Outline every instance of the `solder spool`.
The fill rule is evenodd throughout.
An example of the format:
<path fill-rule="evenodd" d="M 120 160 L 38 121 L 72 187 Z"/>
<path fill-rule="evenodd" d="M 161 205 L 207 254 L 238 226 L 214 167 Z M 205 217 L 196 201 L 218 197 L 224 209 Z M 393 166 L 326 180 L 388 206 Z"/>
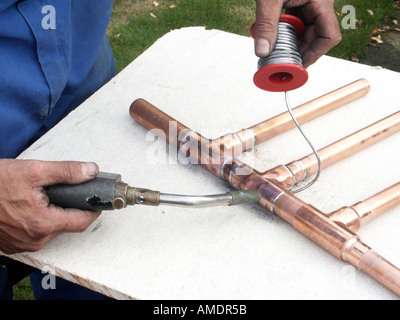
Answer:
<path fill-rule="evenodd" d="M 305 84 L 308 79 L 308 71 L 303 67 L 300 54 L 299 55 L 297 42 L 304 32 L 304 24 L 301 19 L 295 16 L 287 14 L 281 14 L 279 25 L 280 32 L 278 36 L 275 48 L 267 57 L 261 58 L 258 63 L 258 69 L 253 78 L 254 84 L 261 89 L 273 92 L 284 92 L 293 90 L 298 88 Z M 251 31 L 253 37 L 254 28 L 253 24 Z"/>
<path fill-rule="evenodd" d="M 289 113 L 297 127 L 312 149 L 318 161 L 318 169 L 314 178 L 307 184 L 294 190 L 289 190 L 293 194 L 305 190 L 316 182 L 321 172 L 321 160 L 318 152 L 304 132 L 292 112 L 288 99 L 288 91 L 296 89 L 300 87 L 306 83 L 308 79 L 308 73 L 302 64 L 302 60 L 298 48 L 298 39 L 302 36 L 305 27 L 302 20 L 292 15 L 281 14 L 279 24 L 279 30 L 276 44 L 274 50 L 266 57 L 258 59 L 258 69 L 253 78 L 255 85 L 261 89 L 274 92 L 285 92 L 285 102 Z M 254 38 L 254 31 L 255 23 L 251 28 L 251 34 Z"/>

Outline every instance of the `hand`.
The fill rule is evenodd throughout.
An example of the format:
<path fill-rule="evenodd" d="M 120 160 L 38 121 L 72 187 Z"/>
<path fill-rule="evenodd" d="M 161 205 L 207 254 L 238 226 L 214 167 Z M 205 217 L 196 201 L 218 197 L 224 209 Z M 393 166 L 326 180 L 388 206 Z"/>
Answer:
<path fill-rule="evenodd" d="M 279 17 L 283 8 L 286 9 L 286 13 L 292 14 L 301 17 L 305 25 L 305 30 L 299 45 L 299 51 L 302 55 L 303 65 L 306 68 L 318 60 L 324 54 L 341 41 L 341 36 L 340 29 L 333 7 L 333 0 L 256 0 L 256 18 L 254 34 L 256 55 L 260 57 L 266 57 L 273 49 L 276 42 L 278 30 Z"/>
<path fill-rule="evenodd" d="M 0 163 L 0 251 L 9 254 L 25 251 L 36 251 L 40 249 L 51 239 L 64 232 L 83 232 L 99 216 L 101 212 L 82 211 L 74 209 L 63 209 L 49 204 L 48 198 L 43 189 L 44 186 L 62 183 L 77 184 L 93 179 L 98 173 L 98 167 L 95 163 L 74 162 L 70 161 L 58 162 L 50 162 L 31 160 L 24 160 L 2 159 Z"/>

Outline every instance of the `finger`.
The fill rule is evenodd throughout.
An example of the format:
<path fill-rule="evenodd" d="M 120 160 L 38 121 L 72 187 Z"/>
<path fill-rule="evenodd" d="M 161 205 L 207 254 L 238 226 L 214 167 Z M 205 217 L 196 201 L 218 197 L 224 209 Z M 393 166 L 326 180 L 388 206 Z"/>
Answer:
<path fill-rule="evenodd" d="M 313 39 L 309 44 L 306 49 L 302 48 L 302 58 L 304 67 L 306 68 L 316 62 L 320 57 L 326 53 L 333 47 L 340 42 L 341 36 L 336 35 L 333 37 L 329 37 L 329 38 L 318 36 Z"/>
<path fill-rule="evenodd" d="M 275 45 L 277 39 L 279 19 L 283 4 L 283 0 L 256 0 L 256 19 L 254 33 L 255 54 L 259 57 L 264 57 L 268 55 L 273 49 Z"/>
<path fill-rule="evenodd" d="M 310 45 L 317 37 L 315 33 L 315 29 L 314 25 L 311 25 L 306 28 L 304 33 L 299 42 L 299 53 L 302 55 L 309 49 Z"/>
<path fill-rule="evenodd" d="M 46 237 L 33 238 L 26 233 L 22 230 L 16 228 L 10 227 L 5 227 L 0 234 L 0 250 L 5 253 L 8 254 L 16 253 L 26 251 L 31 251 L 29 252 L 40 250 L 46 242 Z"/>
<path fill-rule="evenodd" d="M 95 178 L 99 171 L 97 164 L 90 162 L 66 161 L 31 161 L 26 169 L 26 176 L 30 177 L 30 181 L 34 187 L 38 187 L 62 183 L 71 184 L 78 184 Z"/>
<path fill-rule="evenodd" d="M 314 18 L 312 24 L 308 25 L 302 38 L 302 42 L 299 50 L 302 54 L 303 64 L 306 68 L 317 61 L 318 59 L 341 41 L 341 34 L 338 22 L 334 12 L 331 7 L 324 7 Z"/>
<path fill-rule="evenodd" d="M 53 229 L 51 233 L 52 237 L 65 232 L 82 232 L 86 230 L 100 215 L 102 211 L 88 211 L 73 209 L 65 209 L 52 205 L 48 206 L 49 212 L 48 214 L 52 216 L 53 223 L 52 224 Z"/>
<path fill-rule="evenodd" d="M 40 250 L 42 247 L 52 239 L 65 232 L 83 232 L 97 219 L 101 212 L 82 211 L 71 209 L 65 210 L 51 205 L 47 208 L 43 208 L 43 216 L 43 220 L 39 223 L 31 223 L 28 228 L 23 229 L 7 226 L 3 226 L 0 235 L 0 251 L 9 254 L 26 251 L 32 252 Z"/>
<path fill-rule="evenodd" d="M 13 238 L 7 237 L 5 234 L 1 233 L 0 234 L 0 251 L 6 254 L 11 254 L 19 252 L 24 251 L 23 249 L 18 249 L 17 246 L 17 242 L 15 242 Z"/>

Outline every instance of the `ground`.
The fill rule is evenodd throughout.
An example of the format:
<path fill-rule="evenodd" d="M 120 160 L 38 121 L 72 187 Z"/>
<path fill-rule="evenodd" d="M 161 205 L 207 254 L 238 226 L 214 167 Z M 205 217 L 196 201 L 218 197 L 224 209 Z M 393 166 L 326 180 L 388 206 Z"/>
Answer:
<path fill-rule="evenodd" d="M 382 35 L 382 39 L 383 43 L 378 45 L 375 47 L 372 46 L 368 47 L 365 58 L 359 58 L 359 62 L 365 64 L 375 66 L 379 66 L 395 71 L 400 72 L 400 32 L 396 31 L 390 31 Z"/>
<path fill-rule="evenodd" d="M 391 28 L 385 31 L 380 34 L 383 43 L 377 44 L 371 42 L 370 46 L 367 48 L 365 57 L 359 59 L 359 62 L 365 64 L 375 66 L 379 66 L 395 71 L 400 72 L 400 10 L 397 10 L 395 19 L 388 20 L 378 29 L 383 30 L 385 25 Z M 393 23 L 393 20 L 398 23 L 397 25 Z"/>

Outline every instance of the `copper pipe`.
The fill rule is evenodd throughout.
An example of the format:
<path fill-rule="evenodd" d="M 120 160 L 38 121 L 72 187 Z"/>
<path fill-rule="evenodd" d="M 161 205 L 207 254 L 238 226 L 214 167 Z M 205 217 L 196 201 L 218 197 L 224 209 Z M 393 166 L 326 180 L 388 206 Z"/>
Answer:
<path fill-rule="evenodd" d="M 223 178 L 235 186 L 241 185 L 243 179 L 250 177 L 255 170 L 234 159 L 247 145 L 251 139 L 249 130 L 245 129 L 236 134 L 229 134 L 214 140 L 206 139 L 177 121 L 143 99 L 138 99 L 133 102 L 130 108 L 130 113 L 133 118 L 146 127 L 150 129 L 160 128 L 165 133 L 166 139 L 172 144 L 178 146 L 194 163 L 202 165 L 213 174 Z M 400 130 L 400 111 L 327 146 L 318 151 L 324 168 Z M 281 165 L 265 172 L 262 177 L 269 180 L 273 180 L 286 188 L 288 188 L 314 174 L 317 170 L 316 154 L 312 153 L 299 160 L 294 161 L 284 166 Z M 348 89 L 355 95 L 359 95 L 369 89 L 363 80 L 359 80 L 349 85 Z M 242 172 L 242 177 L 239 181 L 230 174 L 231 167 Z M 345 86 L 339 90 L 341 99 L 343 98 Z M 171 123 L 176 125 L 171 135 Z M 260 183 L 250 179 L 255 186 Z M 332 99 L 331 93 L 327 95 Z M 259 176 L 258 172 L 254 173 Z"/>
<path fill-rule="evenodd" d="M 321 159 L 322 168 L 325 168 L 361 150 L 400 130 L 400 111 L 399 111 L 358 131 L 343 138 L 317 151 Z M 285 166 L 288 170 L 279 176 L 282 183 L 289 187 L 293 185 L 293 181 L 299 182 L 316 173 L 318 169 L 318 164 L 314 153 L 312 153 L 300 159 L 287 164 Z M 274 175 L 277 168 L 273 168 L 265 173 L 266 176 Z"/>
<path fill-rule="evenodd" d="M 300 124 L 304 123 L 321 115 L 333 110 L 365 95 L 370 91 L 370 86 L 367 80 L 363 79 L 360 79 L 315 99 L 305 103 L 293 109 L 293 114 Z M 290 129 L 296 127 L 288 111 L 264 121 L 249 128 L 254 134 L 256 144 L 269 139 Z"/>
<path fill-rule="evenodd" d="M 203 137 L 196 132 L 191 130 L 184 125 L 160 110 L 150 103 L 143 99 L 137 99 L 131 105 L 129 110 L 131 117 L 144 126 L 149 129 L 159 129 L 154 132 L 175 147 L 179 152 L 187 157 L 192 164 L 200 164 L 213 174 L 219 177 L 220 173 L 219 169 L 223 163 L 232 158 L 237 154 L 241 154 L 242 150 L 238 150 L 239 143 L 235 143 L 235 136 L 231 135 L 227 135 L 215 140 L 211 140 Z"/>
<path fill-rule="evenodd" d="M 133 118 L 145 127 L 150 130 L 157 129 L 157 133 L 162 132 L 166 141 L 173 145 L 178 145 L 179 136 L 190 130 L 188 128 L 153 105 L 143 99 L 136 99 L 132 104 L 129 111 L 132 118 Z"/>
<path fill-rule="evenodd" d="M 352 206 L 354 210 L 358 212 L 361 220 L 361 225 L 367 223 L 378 216 L 387 211 L 395 207 L 400 204 L 400 182 L 399 182 L 376 194 L 370 197 L 363 201 L 358 202 Z"/>
<path fill-rule="evenodd" d="M 351 206 L 341 208 L 327 215 L 330 219 L 340 225 L 344 226 L 352 231 L 357 232 L 361 226 L 389 210 L 400 204 L 400 182 L 399 182 L 370 197 Z"/>
<path fill-rule="evenodd" d="M 129 111 L 132 118 L 150 130 L 154 129 L 158 129 L 167 142 L 181 150 L 194 163 L 203 165 L 216 176 L 220 176 L 220 166 L 224 164 L 232 158 L 253 147 L 255 143 L 259 143 L 269 138 L 295 127 L 289 112 L 285 112 L 277 116 L 262 122 L 247 129 L 243 129 L 235 133 L 231 133 L 214 140 L 206 139 L 196 132 L 192 131 L 187 127 L 145 100 L 143 99 L 137 99 L 132 104 Z M 293 112 L 299 123 L 303 123 L 367 94 L 370 89 L 368 81 L 364 79 L 360 79 L 304 104 L 293 109 Z"/>
<path fill-rule="evenodd" d="M 218 139 L 214 140 L 214 143 L 222 145 L 219 149 L 224 148 L 232 151 L 232 156 L 237 156 L 257 144 L 286 131 L 295 126 L 289 113 L 284 111 L 284 113 L 259 123 L 249 128 L 243 129 L 235 133 L 228 134 Z M 371 90 L 367 79 L 360 79 L 303 104 L 293 109 L 294 114 L 299 123 L 304 123 L 339 107 L 365 95 Z M 150 130 L 155 129 L 162 130 L 168 142 L 178 146 L 179 137 L 183 132 L 190 131 L 187 127 L 170 116 L 143 99 L 137 99 L 132 104 L 130 108 L 130 115 L 137 121 Z M 200 135 L 196 133 L 199 139 Z"/>
<path fill-rule="evenodd" d="M 186 152 L 191 159 L 198 160 L 207 160 L 207 164 L 199 163 L 215 175 L 219 176 L 241 190 L 259 189 L 261 195 L 260 206 L 274 213 L 290 224 L 301 233 L 341 260 L 346 261 L 365 272 L 400 296 L 400 270 L 384 259 L 360 240 L 359 236 L 343 226 L 336 223 L 320 211 L 286 191 L 284 186 L 277 183 L 288 167 L 282 168 L 266 175 L 258 172 L 246 164 L 241 162 L 237 159 L 223 156 L 218 159 L 212 155 L 225 147 L 223 139 L 211 142 L 177 122 L 177 134 L 169 138 L 170 143 L 174 143 Z M 398 129 L 398 119 L 391 116 L 338 142 L 322 149 L 325 165 L 329 165 L 352 153 L 351 151 L 359 150 L 394 132 Z M 163 130 L 170 130 L 166 123 L 174 120 L 153 106 L 149 105 L 142 100 L 137 100 L 131 105 L 130 112 L 131 116 L 150 129 L 159 127 Z M 308 156 L 303 159 L 309 175 L 315 170 L 312 158 Z M 189 146 L 189 141 L 201 148 L 193 155 Z M 178 137 L 182 132 L 184 138 L 180 143 Z M 226 147 L 232 151 L 234 143 Z"/>
<path fill-rule="evenodd" d="M 272 210 L 277 215 L 290 224 L 298 231 L 338 258 L 346 262 L 350 263 L 357 268 L 363 271 L 398 295 L 400 295 L 400 270 L 382 257 L 360 240 L 359 236 L 351 231 L 337 224 L 324 215 L 321 211 L 306 203 L 273 183 L 268 182 L 258 187 L 262 197 L 259 203 L 268 210 Z"/>
<path fill-rule="evenodd" d="M 281 186 L 275 183 L 256 171 L 251 169 L 248 165 L 236 160 L 234 164 L 230 165 L 230 169 L 224 171 L 224 179 L 230 181 L 239 189 L 259 189 L 261 196 L 259 203 L 262 207 L 280 217 L 291 225 L 298 231 L 338 258 L 346 262 L 350 263 L 357 268 L 363 271 L 395 293 L 400 295 L 400 270 L 382 257 L 360 240 L 359 236 L 348 229 L 342 224 L 337 223 L 329 218 L 327 215 L 288 192 Z M 387 202 L 383 200 L 380 206 L 372 205 L 374 199 L 368 199 L 367 204 L 376 207 L 379 213 L 383 207 L 388 208 Z M 242 175 L 237 174 L 235 168 L 246 168 L 248 174 Z M 389 194 L 391 190 L 386 190 L 379 198 L 393 199 Z M 389 201 L 391 207 L 398 203 L 398 199 L 395 201 Z"/>
<path fill-rule="evenodd" d="M 269 211 L 279 216 L 284 220 L 289 223 L 298 231 L 313 241 L 338 258 L 342 260 L 350 263 L 357 268 L 365 272 L 378 281 L 400 296 L 400 270 L 389 262 L 380 256 L 368 246 L 362 242 L 357 234 L 332 220 L 325 214 L 286 191 L 283 187 L 276 184 L 246 164 L 242 163 L 236 159 L 234 163 L 228 166 L 224 173 L 223 178 L 239 189 L 258 189 L 261 194 L 260 205 Z M 245 168 L 248 174 L 236 174 L 237 168 Z M 389 194 L 391 190 L 386 190 L 384 193 L 386 199 L 391 198 Z M 387 207 L 386 201 L 382 199 L 382 205 L 378 208 Z M 390 201 L 390 206 L 394 206 L 397 202 Z M 373 199 L 369 199 L 366 203 L 373 203 Z M 375 264 L 372 259 L 376 259 Z"/>

